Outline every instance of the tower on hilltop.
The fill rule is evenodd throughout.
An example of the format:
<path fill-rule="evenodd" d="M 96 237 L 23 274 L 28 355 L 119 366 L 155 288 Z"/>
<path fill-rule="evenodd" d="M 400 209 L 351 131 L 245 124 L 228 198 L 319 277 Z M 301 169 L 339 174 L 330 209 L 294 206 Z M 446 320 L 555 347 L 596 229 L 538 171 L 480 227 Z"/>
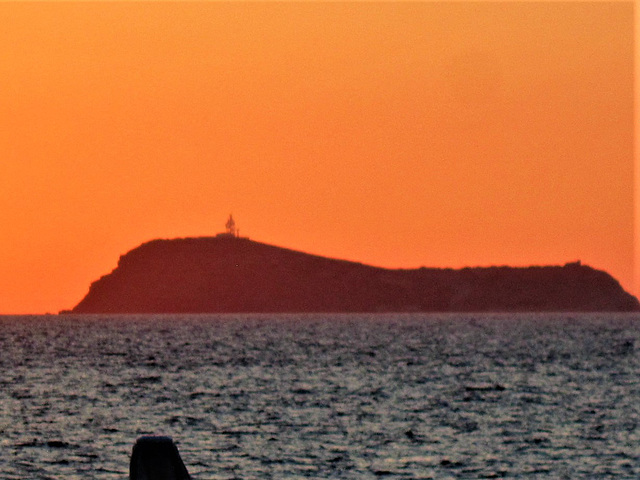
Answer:
<path fill-rule="evenodd" d="M 238 231 L 236 228 L 236 224 L 233 218 L 232 214 L 230 214 L 228 219 L 225 225 L 226 229 L 226 234 L 229 236 L 235 237 L 238 235 Z"/>
<path fill-rule="evenodd" d="M 226 223 L 225 224 L 225 231 L 220 233 L 216 233 L 216 237 L 239 238 L 248 239 L 248 237 L 240 237 L 240 231 L 236 224 L 232 214 L 230 214 Z"/>

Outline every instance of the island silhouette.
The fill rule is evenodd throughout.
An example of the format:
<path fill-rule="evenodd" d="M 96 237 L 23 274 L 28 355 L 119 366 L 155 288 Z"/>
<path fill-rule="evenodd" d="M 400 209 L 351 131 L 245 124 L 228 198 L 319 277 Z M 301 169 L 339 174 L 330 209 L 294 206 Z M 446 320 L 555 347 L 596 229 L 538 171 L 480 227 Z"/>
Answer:
<path fill-rule="evenodd" d="M 258 242 L 240 236 L 231 222 L 226 232 L 213 237 L 158 239 L 144 243 L 120 257 L 117 267 L 110 273 L 93 282 L 86 296 L 73 308 L 59 313 L 198 313 L 409 312 L 638 311 L 640 307 L 638 300 L 622 288 L 618 281 L 606 272 L 575 262 L 559 266 L 444 268 L 389 269 L 315 255 Z"/>

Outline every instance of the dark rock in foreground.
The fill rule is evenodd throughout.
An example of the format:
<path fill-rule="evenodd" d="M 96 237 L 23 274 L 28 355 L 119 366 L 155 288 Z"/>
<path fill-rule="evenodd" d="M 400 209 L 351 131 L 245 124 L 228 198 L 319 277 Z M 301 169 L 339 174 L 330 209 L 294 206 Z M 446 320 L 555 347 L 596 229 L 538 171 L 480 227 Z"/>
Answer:
<path fill-rule="evenodd" d="M 431 312 L 492 311 L 638 311 L 640 307 L 637 299 L 623 290 L 618 282 L 607 273 L 576 263 L 559 266 L 465 268 L 460 270 L 423 268 L 408 270 L 391 270 L 317 256 L 268 245 L 242 238 L 216 237 L 150 241 L 136 248 L 120 258 L 117 268 L 91 285 L 89 293 L 70 313 L 187 313 L 242 312 Z"/>
<path fill-rule="evenodd" d="M 171 437 L 159 436 L 144 436 L 139 438 L 133 448 L 130 462 L 129 475 L 129 480 L 190 480 L 191 478 Z"/>

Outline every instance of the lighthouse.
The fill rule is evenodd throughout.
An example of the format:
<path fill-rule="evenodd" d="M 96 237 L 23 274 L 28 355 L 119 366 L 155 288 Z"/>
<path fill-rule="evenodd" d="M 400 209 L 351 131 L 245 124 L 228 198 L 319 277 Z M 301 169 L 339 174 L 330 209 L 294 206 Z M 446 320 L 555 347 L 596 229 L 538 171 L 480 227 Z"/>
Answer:
<path fill-rule="evenodd" d="M 236 225 L 232 215 L 231 213 L 225 225 L 227 235 L 235 237 L 237 234 L 236 229 Z"/>
<path fill-rule="evenodd" d="M 233 217 L 231 213 L 225 225 L 225 232 L 219 233 L 215 236 L 220 237 L 226 237 L 239 238 L 239 229 L 237 228 L 235 220 L 234 221 Z"/>

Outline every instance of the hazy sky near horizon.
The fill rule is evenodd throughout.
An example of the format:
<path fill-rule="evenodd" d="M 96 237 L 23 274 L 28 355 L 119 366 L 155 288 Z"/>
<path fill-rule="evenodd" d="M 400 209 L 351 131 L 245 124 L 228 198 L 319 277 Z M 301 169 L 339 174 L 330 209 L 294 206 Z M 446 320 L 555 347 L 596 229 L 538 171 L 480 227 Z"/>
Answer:
<path fill-rule="evenodd" d="M 233 212 L 241 233 L 261 242 L 387 267 L 559 264 L 575 260 L 609 271 L 630 291 L 633 277 L 633 2 L 535 2 L 243 3 L 191 2 L 146 3 L 16 2 L 0 4 L 0 89 L 0 313 L 40 313 L 73 307 L 87 292 L 90 282 L 114 269 L 120 255 L 149 239 L 211 235 L 223 230 L 227 216 Z"/>

